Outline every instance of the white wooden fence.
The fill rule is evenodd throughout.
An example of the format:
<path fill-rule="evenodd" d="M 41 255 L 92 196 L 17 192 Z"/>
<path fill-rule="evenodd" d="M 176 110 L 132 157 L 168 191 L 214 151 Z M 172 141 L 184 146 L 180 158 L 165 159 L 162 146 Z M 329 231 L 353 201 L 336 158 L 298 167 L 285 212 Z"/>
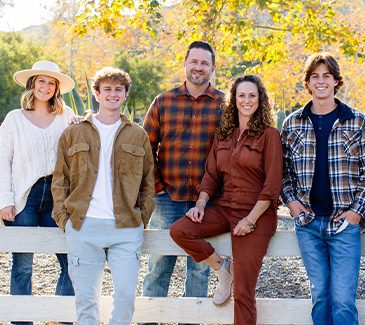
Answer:
<path fill-rule="evenodd" d="M 213 304 L 211 298 L 159 298 L 137 297 L 135 314 L 133 318 L 134 322 L 151 322 L 172 323 L 183 322 L 190 323 L 233 324 L 233 301 L 222 307 L 218 307 Z M 74 297 L 48 296 L 20 296 L 0 295 L 0 321 L 21 320 L 46 321 L 76 321 Z M 0 252 L 66 253 L 66 247 L 64 235 L 58 228 L 32 228 L 0 227 Z M 310 299 L 280 299 L 258 298 L 257 302 L 258 316 L 258 324 L 311 324 L 310 312 L 311 304 Z M 148 254 L 152 252 L 164 255 L 187 255 L 170 238 L 168 231 L 164 230 L 145 230 L 145 241 L 143 247 L 143 253 Z M 291 231 L 278 231 L 275 235 L 270 244 L 267 256 L 275 257 L 300 256 L 295 233 Z M 230 235 L 226 234 L 209 240 L 215 247 L 218 253 L 229 256 L 231 255 Z M 101 321 L 107 322 L 111 308 L 112 298 L 103 296 L 101 300 Z M 359 300 L 358 304 L 360 319 L 360 324 L 365 324 L 365 300 Z M 365 241 L 362 237 L 362 247 L 365 247 Z"/>

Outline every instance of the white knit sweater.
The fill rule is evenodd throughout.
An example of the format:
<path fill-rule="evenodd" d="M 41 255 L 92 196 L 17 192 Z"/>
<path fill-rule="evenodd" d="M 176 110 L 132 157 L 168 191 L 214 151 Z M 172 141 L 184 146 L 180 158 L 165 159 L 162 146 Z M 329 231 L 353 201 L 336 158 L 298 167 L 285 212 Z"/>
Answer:
<path fill-rule="evenodd" d="M 0 127 L 0 209 L 9 206 L 14 205 L 16 209 L 16 215 L 24 209 L 31 188 L 39 178 L 52 174 L 55 167 L 58 141 L 60 136 L 63 131 L 69 124 L 70 118 L 74 115 L 72 110 L 67 106 L 62 115 L 57 115 L 52 123 L 45 129 L 37 127 L 26 118 L 20 109 L 16 109 L 9 112 Z"/>

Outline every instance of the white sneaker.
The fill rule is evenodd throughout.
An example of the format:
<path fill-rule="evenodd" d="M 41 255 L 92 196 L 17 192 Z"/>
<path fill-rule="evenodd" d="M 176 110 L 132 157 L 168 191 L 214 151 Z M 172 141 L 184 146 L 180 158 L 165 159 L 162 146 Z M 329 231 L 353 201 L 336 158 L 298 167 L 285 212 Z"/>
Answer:
<path fill-rule="evenodd" d="M 218 285 L 216 290 L 213 296 L 213 303 L 216 305 L 223 305 L 228 302 L 232 294 L 233 272 L 233 264 L 230 259 L 226 259 L 225 258 L 224 263 L 220 270 L 214 271 L 218 279 Z"/>

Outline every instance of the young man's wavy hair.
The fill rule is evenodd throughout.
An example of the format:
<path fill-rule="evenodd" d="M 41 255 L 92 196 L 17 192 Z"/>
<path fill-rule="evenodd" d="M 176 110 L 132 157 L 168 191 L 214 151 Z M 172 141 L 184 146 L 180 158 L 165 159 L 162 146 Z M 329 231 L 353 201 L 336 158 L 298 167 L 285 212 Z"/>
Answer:
<path fill-rule="evenodd" d="M 334 94 L 336 94 L 338 90 L 343 84 L 343 78 L 340 73 L 340 69 L 339 65 L 337 61 L 333 56 L 326 52 L 315 54 L 308 58 L 307 62 L 305 66 L 304 75 L 304 79 L 305 87 L 311 95 L 312 93 L 308 86 L 309 81 L 311 76 L 316 68 L 321 64 L 325 64 L 328 69 L 330 73 L 338 83 L 334 89 Z"/>
<path fill-rule="evenodd" d="M 92 89 L 95 96 L 96 96 L 96 92 L 100 92 L 100 84 L 107 81 L 110 82 L 118 82 L 123 86 L 124 86 L 126 91 L 126 95 L 127 95 L 130 89 L 132 82 L 132 81 L 128 73 L 123 70 L 117 68 L 111 67 L 106 67 L 96 72 L 96 73 L 92 80 Z"/>
<path fill-rule="evenodd" d="M 238 110 L 236 104 L 236 94 L 238 85 L 243 82 L 250 82 L 256 85 L 259 93 L 259 104 L 257 109 L 251 117 L 248 123 L 248 134 L 254 136 L 260 135 L 263 133 L 264 129 L 270 126 L 274 126 L 274 122 L 273 111 L 268 98 L 267 92 L 260 78 L 254 75 L 244 75 L 246 76 L 239 77 L 233 82 L 223 107 L 223 114 L 221 118 L 220 125 L 216 131 L 216 135 L 219 140 L 229 139 L 232 135 L 235 128 L 239 126 Z"/>
<path fill-rule="evenodd" d="M 29 111 L 35 110 L 34 102 L 35 100 L 34 90 L 36 78 L 40 76 L 37 75 L 30 77 L 27 81 L 25 89 L 21 97 L 20 103 L 22 108 L 26 110 L 31 110 Z M 51 113 L 62 114 L 65 106 L 64 102 L 61 96 L 59 85 L 59 81 L 55 78 L 56 82 L 55 92 L 51 99 L 49 99 L 48 104 L 48 111 Z"/>

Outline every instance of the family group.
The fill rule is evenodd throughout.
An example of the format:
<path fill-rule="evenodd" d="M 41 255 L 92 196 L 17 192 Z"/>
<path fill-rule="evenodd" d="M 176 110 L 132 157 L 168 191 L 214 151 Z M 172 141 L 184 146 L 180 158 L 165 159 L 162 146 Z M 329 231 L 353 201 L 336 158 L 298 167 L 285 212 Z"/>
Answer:
<path fill-rule="evenodd" d="M 0 217 L 6 226 L 58 227 L 65 232 L 68 254 L 57 254 L 61 270 L 56 289 L 56 295 L 74 295 L 78 325 L 99 325 L 99 302 L 104 265 L 108 262 L 114 286 L 113 303 L 109 325 L 130 325 L 133 315 L 144 229 L 169 229 L 172 239 L 187 252 L 185 290 L 185 297 L 207 297 L 210 268 L 217 275 L 218 284 L 211 302 L 219 306 L 229 301 L 234 291 L 234 325 L 255 325 L 257 320 L 255 289 L 261 266 L 270 241 L 276 231 L 278 205 L 285 204 L 293 217 L 301 254 L 310 282 L 312 301 L 312 319 L 314 325 L 359 325 L 358 312 L 355 304 L 361 256 L 360 222 L 365 216 L 365 115 L 339 100 L 336 95 L 343 83 L 338 61 L 330 53 L 319 53 L 309 57 L 305 66 L 303 82 L 311 98 L 305 106 L 289 115 L 284 122 L 281 134 L 275 127 L 275 116 L 265 87 L 259 76 L 248 74 L 237 77 L 226 94 L 212 86 L 211 80 L 216 68 L 215 52 L 207 42 L 195 41 L 188 47 L 184 62 L 185 81 L 179 86 L 158 95 L 151 104 L 141 127 L 120 112 L 133 82 L 126 71 L 111 67 L 102 68 L 93 76 L 92 89 L 99 106 L 97 113 L 89 113 L 84 117 L 76 116 L 62 99 L 62 95 L 74 89 L 74 80 L 61 72 L 58 65 L 50 61 L 38 61 L 30 68 L 14 73 L 15 82 L 25 88 L 20 101 L 20 108 L 9 112 L 0 127 Z M 150 254 L 147 272 L 143 282 L 143 295 L 149 297 L 165 297 L 167 293 L 177 257 Z M 13 253 L 10 289 L 11 295 L 32 295 L 32 253 Z M 205 239 L 227 232 L 231 235 L 233 258 L 221 257 Z M 34 324 L 15 320 L 11 324 Z"/>

